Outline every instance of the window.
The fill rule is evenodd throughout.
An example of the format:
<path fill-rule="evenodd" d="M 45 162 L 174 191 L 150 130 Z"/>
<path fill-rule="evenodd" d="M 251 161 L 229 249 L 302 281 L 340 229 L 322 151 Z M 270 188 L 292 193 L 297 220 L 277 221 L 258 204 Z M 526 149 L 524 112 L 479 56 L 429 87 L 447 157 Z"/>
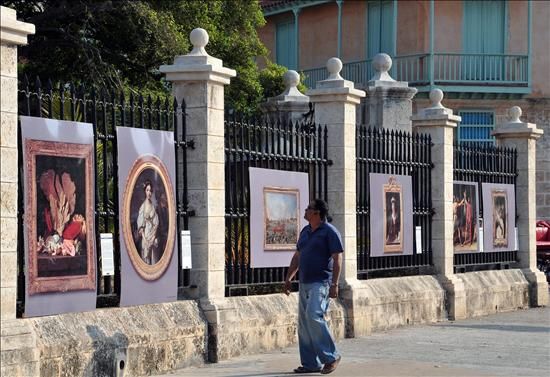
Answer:
<path fill-rule="evenodd" d="M 491 136 L 491 132 L 494 128 L 495 124 L 495 114 L 491 111 L 487 111 L 467 110 L 465 111 L 459 111 L 458 115 L 462 117 L 461 123 L 458 125 L 457 134 L 457 139 L 459 143 L 493 144 L 494 144 L 494 137 Z"/>
<path fill-rule="evenodd" d="M 505 54 L 505 23 L 506 5 L 504 1 L 496 0 L 490 1 L 464 1 L 463 44 L 463 52 L 468 55 L 463 57 L 461 71 L 463 76 L 462 79 L 484 81 L 499 80 L 503 79 L 504 58 L 500 54 Z"/>
<path fill-rule="evenodd" d="M 276 63 L 285 66 L 289 69 L 296 69 L 296 57 L 295 34 L 295 28 L 294 21 L 287 21 L 289 22 L 278 23 L 276 26 Z"/>
<path fill-rule="evenodd" d="M 382 52 L 391 55 L 393 50 L 394 41 L 393 32 L 393 1 L 369 1 L 368 6 L 368 18 L 367 45 L 368 58 L 372 58 L 377 54 Z"/>

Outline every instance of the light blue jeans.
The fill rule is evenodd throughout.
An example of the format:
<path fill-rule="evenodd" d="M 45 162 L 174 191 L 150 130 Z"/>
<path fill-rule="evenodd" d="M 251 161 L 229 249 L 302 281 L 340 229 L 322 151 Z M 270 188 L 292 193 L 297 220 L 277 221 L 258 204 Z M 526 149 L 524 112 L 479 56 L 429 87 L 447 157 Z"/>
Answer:
<path fill-rule="evenodd" d="M 301 362 L 303 367 L 310 370 L 320 370 L 323 364 L 332 362 L 338 358 L 339 354 L 324 317 L 329 305 L 329 290 L 330 286 L 328 282 L 322 283 L 300 283 L 299 288 L 299 317 L 298 328 L 299 346 Z"/>

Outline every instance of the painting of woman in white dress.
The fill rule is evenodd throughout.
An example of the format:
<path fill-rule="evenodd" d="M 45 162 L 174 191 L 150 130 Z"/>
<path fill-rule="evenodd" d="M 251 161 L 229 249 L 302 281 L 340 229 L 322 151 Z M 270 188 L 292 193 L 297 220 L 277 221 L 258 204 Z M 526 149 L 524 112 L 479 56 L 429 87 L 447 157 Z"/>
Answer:
<path fill-rule="evenodd" d="M 152 200 L 153 194 L 153 186 L 151 180 L 146 180 L 143 187 L 145 198 L 139 209 L 137 220 L 137 226 L 138 238 L 141 242 L 140 253 L 141 258 L 148 264 L 156 264 L 158 257 L 157 249 L 158 247 L 158 242 L 157 233 L 159 225 L 159 217 Z"/>
<path fill-rule="evenodd" d="M 161 259 L 166 241 L 166 233 L 168 220 L 167 215 L 160 203 L 160 197 L 166 197 L 165 189 L 155 170 L 151 169 L 145 169 L 141 173 L 136 182 L 131 203 L 132 230 L 135 246 L 143 262 L 149 265 L 154 265 Z"/>
<path fill-rule="evenodd" d="M 124 195 L 121 227 L 128 255 L 137 273 L 146 280 L 156 280 L 162 275 L 168 266 L 173 252 L 173 247 L 175 240 L 175 206 L 174 195 L 167 171 L 161 160 L 151 155 L 144 155 L 135 161 L 127 182 Z"/>

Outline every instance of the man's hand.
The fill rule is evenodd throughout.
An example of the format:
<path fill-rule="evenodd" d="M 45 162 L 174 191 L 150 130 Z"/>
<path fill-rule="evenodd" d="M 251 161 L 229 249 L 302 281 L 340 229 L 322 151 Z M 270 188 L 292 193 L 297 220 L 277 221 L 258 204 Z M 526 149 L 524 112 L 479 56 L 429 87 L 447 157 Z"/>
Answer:
<path fill-rule="evenodd" d="M 285 280 L 284 285 L 284 293 L 288 296 L 290 294 L 291 290 L 291 281 L 289 280 Z"/>
<path fill-rule="evenodd" d="M 337 298 L 338 296 L 338 285 L 331 285 L 329 291 L 329 297 L 332 298 Z"/>

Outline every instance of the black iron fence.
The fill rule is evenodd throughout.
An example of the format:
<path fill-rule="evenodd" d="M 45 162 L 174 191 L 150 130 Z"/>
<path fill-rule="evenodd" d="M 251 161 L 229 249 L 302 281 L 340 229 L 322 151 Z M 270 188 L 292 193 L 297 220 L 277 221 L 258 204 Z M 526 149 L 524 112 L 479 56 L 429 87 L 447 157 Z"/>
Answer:
<path fill-rule="evenodd" d="M 176 100 L 169 98 L 152 98 L 132 94 L 126 95 L 105 89 L 99 90 L 66 84 L 53 86 L 50 81 L 43 87 L 38 77 L 32 86 L 26 77 L 19 85 L 19 114 L 23 115 L 55 119 L 88 122 L 93 124 L 95 156 L 95 239 L 97 255 L 97 307 L 118 306 L 120 289 L 119 223 L 117 145 L 116 126 L 174 131 L 176 167 L 176 190 L 178 235 L 180 230 L 188 229 L 188 219 L 191 214 L 188 210 L 187 183 L 187 148 L 192 147 L 192 142 L 188 142 L 186 138 L 185 113 L 185 103 L 178 104 Z M 22 313 L 25 296 L 25 268 L 23 222 L 25 216 L 23 178 L 23 155 L 20 139 L 19 142 L 18 235 L 18 313 Z M 102 276 L 100 233 L 113 233 L 115 276 Z M 181 270 L 180 238 L 177 237 L 179 269 L 178 284 L 180 288 L 189 286 L 189 270 Z"/>
<path fill-rule="evenodd" d="M 226 213 L 225 242 L 226 248 L 225 261 L 226 271 L 225 276 L 226 296 L 268 293 L 279 291 L 287 273 L 287 267 L 269 268 L 250 268 L 250 200 L 249 167 L 254 167 L 286 171 L 305 172 L 309 174 L 310 197 L 327 199 L 327 168 L 331 163 L 327 157 L 327 128 L 309 123 L 270 123 L 265 120 L 246 120 L 237 116 L 225 117 L 225 173 Z"/>
<path fill-rule="evenodd" d="M 358 125 L 356 134 L 357 230 L 357 259 L 358 279 L 364 279 L 378 277 L 426 273 L 430 273 L 432 262 L 432 248 L 431 237 L 432 233 L 431 172 L 432 167 L 431 156 L 431 139 L 429 135 L 416 134 L 412 135 L 406 132 L 367 127 L 363 125 Z M 412 177 L 413 215 L 414 226 L 421 226 L 422 252 L 417 254 L 416 248 L 411 255 L 400 255 L 375 257 L 371 257 L 370 210 L 370 173 L 409 175 Z M 414 243 L 416 244 L 416 232 L 414 232 Z"/>
<path fill-rule="evenodd" d="M 483 208 L 482 183 L 491 183 L 516 184 L 517 172 L 517 153 L 516 149 L 498 147 L 490 145 L 460 144 L 454 146 L 454 180 L 476 182 L 478 186 L 479 218 L 483 219 Z M 483 269 L 505 269 L 517 261 L 517 250 L 510 251 L 461 253 L 454 255 L 455 272 L 464 272 Z"/>

